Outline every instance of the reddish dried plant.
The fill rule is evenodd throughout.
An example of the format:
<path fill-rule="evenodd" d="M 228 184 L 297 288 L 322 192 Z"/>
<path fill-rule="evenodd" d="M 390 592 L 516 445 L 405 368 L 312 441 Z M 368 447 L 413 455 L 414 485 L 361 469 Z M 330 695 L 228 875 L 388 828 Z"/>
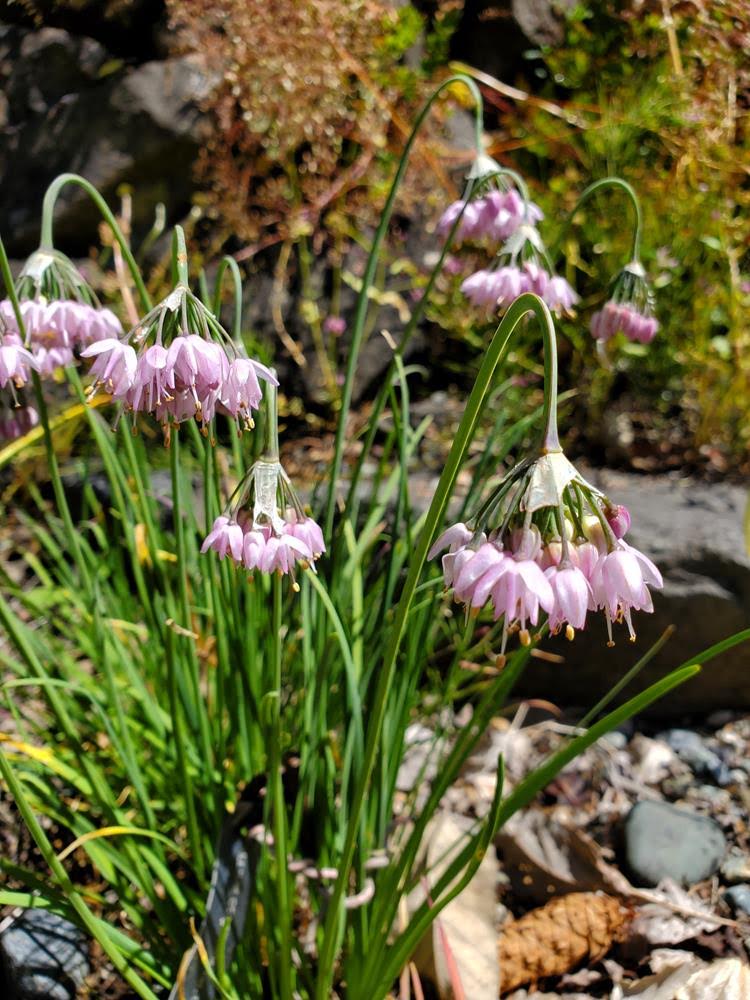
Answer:
<path fill-rule="evenodd" d="M 193 0 L 189 3 L 168 0 L 169 15 L 183 48 L 202 53 L 217 82 L 206 105 L 217 125 L 198 162 L 199 182 L 207 193 L 208 210 L 221 219 L 222 226 L 248 242 L 275 236 L 283 240 L 316 228 L 323 211 L 343 195 L 362 222 L 375 213 L 391 138 L 404 142 L 400 122 L 411 119 L 411 102 L 418 98 L 420 73 L 408 70 L 400 63 L 410 32 L 403 29 L 403 13 L 382 0 L 273 0 Z"/>

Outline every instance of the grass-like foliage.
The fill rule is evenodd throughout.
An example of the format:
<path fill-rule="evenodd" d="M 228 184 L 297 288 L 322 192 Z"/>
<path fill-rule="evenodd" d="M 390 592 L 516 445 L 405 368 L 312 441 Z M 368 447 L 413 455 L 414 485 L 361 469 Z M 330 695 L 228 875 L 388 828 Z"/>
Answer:
<path fill-rule="evenodd" d="M 372 246 L 353 330 L 335 454 L 314 496 L 329 550 L 314 566 L 297 563 L 297 587 L 281 572 L 246 574 L 212 552 L 200 555 L 201 543 L 273 429 L 268 424 L 237 438 L 233 424 L 218 416 L 203 435 L 195 419 L 171 425 L 166 448 L 141 414 L 137 435 L 127 412 L 119 420 L 101 393 L 87 402 L 75 365 L 65 369 L 76 402 L 51 419 L 38 374 L 31 376 L 41 424 L 1 453 L 0 462 L 16 460 L 44 444 L 52 498 L 42 486 L 26 483 L 30 507 L 14 511 L 14 538 L 0 576 L 0 620 L 9 640 L 0 650 L 7 721 L 0 745 L 1 775 L 39 850 L 38 864 L 26 869 L 1 859 L 7 882 L 0 904 L 51 908 L 85 928 L 139 997 L 194 995 L 197 981 L 210 982 L 213 995 L 235 998 L 384 998 L 433 919 L 469 880 L 502 823 L 537 794 L 561 768 L 605 733 L 691 677 L 700 667 L 692 661 L 594 722 L 507 794 L 500 761 L 492 806 L 439 877 L 426 872 L 431 894 L 405 925 L 397 919 L 401 902 L 423 875 L 421 850 L 431 817 L 490 721 L 506 705 L 541 633 L 508 653 L 499 676 L 477 679 L 461 662 L 486 657 L 499 642 L 501 621 L 477 631 L 477 616 L 452 613 L 426 553 L 441 528 L 461 469 L 472 470 L 469 498 L 481 498 L 489 460 L 500 467 L 521 433 L 512 413 L 496 420 L 479 453 L 468 454 L 488 401 L 502 415 L 504 370 L 513 333 L 528 316 L 554 344 L 551 316 L 539 297 L 526 293 L 512 303 L 493 335 L 427 511 L 411 506 L 408 474 L 429 421 L 413 421 L 402 352 L 424 308 L 418 303 L 381 387 L 354 466 L 344 470 L 348 412 L 363 330 L 376 307 L 368 294 L 409 150 L 428 105 L 409 140 Z M 415 794 L 396 808 L 396 782 L 408 725 L 423 712 L 432 720 L 434 780 L 417 805 Z M 63 177 L 45 203 L 43 243 L 51 247 L 53 198 L 66 183 L 82 183 L 102 210 L 131 268 L 143 316 L 152 307 L 135 262 L 106 205 L 79 177 Z M 215 288 L 184 305 L 215 329 L 224 275 L 233 276 L 238 305 L 241 291 L 236 266 L 224 264 Z M 74 495 L 60 476 L 55 445 L 72 425 L 78 429 L 74 457 L 81 485 Z M 190 277 L 179 232 L 173 255 L 177 288 Z M 452 708 L 469 700 L 473 708 L 470 724 L 454 728 Z M 2 253 L 7 294 L 20 323 L 22 309 Z M 235 902 L 219 899 L 234 864 Z M 233 334 L 238 345 L 242 318 L 237 307 Z"/>

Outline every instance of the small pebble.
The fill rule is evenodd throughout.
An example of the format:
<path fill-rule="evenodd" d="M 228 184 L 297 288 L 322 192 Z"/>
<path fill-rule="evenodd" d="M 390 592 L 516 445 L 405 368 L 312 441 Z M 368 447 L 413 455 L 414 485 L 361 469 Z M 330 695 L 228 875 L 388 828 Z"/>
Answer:
<path fill-rule="evenodd" d="M 628 738 L 627 734 L 618 730 L 614 730 L 604 735 L 601 739 L 602 742 L 606 742 L 618 750 L 624 749 L 628 743 Z"/>
<path fill-rule="evenodd" d="M 87 940 L 80 930 L 68 921 L 52 912 L 39 909 L 26 910 L 0 934 L 0 971 L 3 1000 L 74 1000 L 90 971 Z"/>
<path fill-rule="evenodd" d="M 726 852 L 726 840 L 720 827 L 711 819 L 663 802 L 643 801 L 635 804 L 628 814 L 625 824 L 625 845 L 627 861 L 638 885 L 656 885 L 663 879 L 669 877 L 686 886 L 694 885 L 717 871 Z"/>
<path fill-rule="evenodd" d="M 736 847 L 732 847 L 728 853 L 721 866 L 721 874 L 724 880 L 731 884 L 739 883 L 750 880 L 750 856 Z"/>
<path fill-rule="evenodd" d="M 723 895 L 735 912 L 740 911 L 746 914 L 750 914 L 750 885 L 744 883 L 733 886 L 725 891 Z"/>
<path fill-rule="evenodd" d="M 678 756 L 686 764 L 691 768 L 696 776 L 709 779 L 722 787 L 732 784 L 732 776 L 730 770 L 718 754 L 709 748 L 699 734 L 691 730 L 681 729 L 672 729 L 658 735 Z"/>
<path fill-rule="evenodd" d="M 687 795 L 688 800 L 692 802 L 710 805 L 711 809 L 715 812 L 725 813 L 730 809 L 732 801 L 730 793 L 725 789 L 710 785 L 703 784 L 689 789 Z"/>

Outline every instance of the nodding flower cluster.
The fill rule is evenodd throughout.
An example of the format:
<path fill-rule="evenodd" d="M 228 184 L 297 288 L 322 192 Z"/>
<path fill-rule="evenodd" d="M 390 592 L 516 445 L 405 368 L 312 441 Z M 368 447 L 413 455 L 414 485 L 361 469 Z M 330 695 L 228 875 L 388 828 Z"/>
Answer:
<path fill-rule="evenodd" d="M 12 390 L 23 387 L 29 380 L 32 369 L 47 379 L 76 362 L 76 353 L 104 338 L 121 335 L 122 330 L 119 320 L 109 309 L 101 307 L 81 274 L 69 259 L 56 251 L 39 249 L 28 259 L 18 279 L 17 290 L 20 321 L 9 298 L 0 301 L 0 389 L 10 384 Z"/>
<path fill-rule="evenodd" d="M 295 576 L 295 567 L 314 567 L 315 560 L 326 551 L 321 529 L 313 518 L 306 516 L 290 481 L 281 464 L 276 459 L 261 459 L 253 465 L 238 487 L 226 511 L 216 519 L 201 548 L 202 554 L 214 549 L 222 559 L 227 556 L 250 572 L 289 574 L 295 590 L 299 589 Z"/>
<path fill-rule="evenodd" d="M 51 378 L 76 363 L 76 355 L 101 339 L 120 335 L 122 330 L 119 320 L 109 309 L 100 306 L 93 292 L 73 263 L 64 255 L 52 250 L 40 249 L 30 256 L 19 277 L 16 289 L 20 320 L 10 299 L 0 300 L 0 389 L 10 387 L 14 405 L 11 409 L 0 403 L 0 439 L 14 439 L 28 432 L 38 421 L 38 413 L 16 390 L 23 390 L 35 370 L 43 378 Z"/>
<path fill-rule="evenodd" d="M 612 646 L 612 623 L 625 622 L 632 642 L 635 638 L 631 615 L 632 610 L 651 612 L 653 608 L 649 587 L 662 588 L 662 577 L 654 563 L 624 539 L 631 525 L 628 509 L 616 505 L 583 478 L 559 450 L 519 464 L 509 471 L 470 524 L 455 523 L 436 540 L 429 554 L 430 559 L 447 549 L 442 561 L 446 587 L 452 589 L 456 600 L 476 614 L 488 601 L 492 604 L 495 620 L 503 619 L 501 658 L 504 658 L 508 636 L 518 630 L 522 644 L 530 643 L 529 625 L 538 626 L 541 611 L 546 613 L 553 634 L 563 630 L 569 639 L 586 624 L 588 612 L 604 611 L 609 641 Z"/>
<path fill-rule="evenodd" d="M 555 313 L 571 313 L 579 298 L 565 278 L 555 274 L 536 224 L 544 218 L 541 209 L 528 199 L 521 179 L 511 171 L 505 170 L 489 157 L 480 156 L 469 174 L 472 192 L 475 188 L 480 194 L 453 203 L 444 211 L 436 231 L 445 238 L 456 224 L 454 238 L 460 242 L 487 242 L 494 249 L 499 245 L 491 265 L 474 272 L 461 283 L 461 290 L 474 305 L 487 310 L 504 309 L 519 295 L 525 292 L 537 293 Z M 513 178 L 514 187 L 508 183 L 507 177 Z"/>
<path fill-rule="evenodd" d="M 515 188 L 495 188 L 469 201 L 459 200 L 451 203 L 443 213 L 438 223 L 437 232 L 443 238 L 447 237 L 456 220 L 460 218 L 454 237 L 458 241 L 488 241 L 495 244 L 504 242 L 525 223 L 534 225 L 543 219 L 543 211 L 534 203 L 525 201 Z"/>
<path fill-rule="evenodd" d="M 200 422 L 204 433 L 217 411 L 232 417 L 240 430 L 253 427 L 252 411 L 258 409 L 262 396 L 259 378 L 276 385 L 276 379 L 266 366 L 245 357 L 203 303 L 183 283 L 179 285 L 123 337 L 102 339 L 83 350 L 81 356 L 95 358 L 91 371 L 95 379 L 90 392 L 100 387 L 131 412 L 152 414 L 162 424 L 165 440 L 169 440 L 170 426 L 194 418 Z"/>
<path fill-rule="evenodd" d="M 659 323 L 653 315 L 653 297 L 642 266 L 639 262 L 635 261 L 627 265 L 614 280 L 610 297 L 601 310 L 597 311 L 591 318 L 590 329 L 593 337 L 598 341 L 606 341 L 621 332 L 629 341 L 645 344 L 651 343 L 659 328 Z"/>

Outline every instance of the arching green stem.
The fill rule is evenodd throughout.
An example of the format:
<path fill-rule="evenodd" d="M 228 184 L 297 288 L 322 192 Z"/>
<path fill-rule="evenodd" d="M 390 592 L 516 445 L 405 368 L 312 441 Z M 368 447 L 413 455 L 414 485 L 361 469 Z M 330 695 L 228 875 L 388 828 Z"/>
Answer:
<path fill-rule="evenodd" d="M 382 244 L 390 221 L 399 187 L 403 179 L 416 138 L 432 106 L 443 90 L 456 83 L 463 83 L 469 90 L 474 98 L 476 106 L 475 119 L 477 154 L 482 154 L 482 97 L 474 81 L 461 73 L 448 78 L 435 90 L 419 113 L 406 144 L 375 234 L 363 277 L 361 290 L 358 297 L 336 435 L 334 455 L 330 476 L 325 523 L 325 536 L 330 537 L 333 523 L 338 485 L 343 459 L 343 449 L 357 363 L 362 342 L 369 301 L 369 290 L 374 278 Z"/>
<path fill-rule="evenodd" d="M 172 245 L 173 269 L 176 282 L 186 286 L 189 285 L 189 279 L 188 260 L 185 236 L 182 226 L 176 225 L 173 230 Z"/>
<path fill-rule="evenodd" d="M 233 280 L 234 302 L 234 312 L 232 328 L 232 336 L 238 343 L 241 336 L 242 328 L 242 279 L 239 267 L 235 259 L 230 256 L 224 256 L 219 265 L 216 276 L 214 290 L 213 312 L 218 319 L 221 307 L 222 284 L 225 274 L 229 271 Z"/>
<path fill-rule="evenodd" d="M 379 426 L 379 421 L 398 365 L 424 312 L 432 291 L 449 253 L 453 238 L 459 227 L 463 218 L 466 206 L 477 183 L 477 178 L 469 178 L 463 197 L 464 204 L 447 235 L 440 255 L 430 274 L 422 295 L 416 304 L 405 327 L 374 402 L 368 422 L 368 432 L 352 473 L 343 512 L 345 517 L 351 513 L 361 475 L 365 462 L 371 451 Z"/>
<path fill-rule="evenodd" d="M 64 173 L 57 177 L 49 186 L 43 198 L 40 247 L 51 251 L 54 247 L 53 238 L 54 210 L 57 199 L 65 186 L 70 183 L 81 187 L 90 197 L 111 229 L 125 260 L 140 298 L 143 309 L 147 312 L 151 307 L 151 302 L 138 266 L 128 243 L 113 213 L 100 193 L 89 181 L 79 175 L 72 173 Z"/>
<path fill-rule="evenodd" d="M 521 319 L 531 311 L 541 326 L 545 342 L 545 365 L 547 377 L 547 393 L 556 385 L 556 355 L 553 326 L 549 310 L 538 296 L 526 292 L 513 302 L 495 332 L 470 395 L 416 546 L 388 636 L 369 717 L 362 770 L 348 816 L 345 840 L 338 868 L 339 872 L 329 904 L 322 940 L 315 996 L 316 1000 L 330 1000 L 334 959 L 342 929 L 343 901 L 354 859 L 361 815 L 379 748 L 386 707 L 399 651 L 414 597 L 430 546 L 443 519 L 460 467 L 470 445 L 495 373 L 506 357 L 512 335 Z M 556 428 L 552 433 L 551 425 L 555 412 L 554 403 L 546 405 L 545 448 L 554 443 L 558 449 Z"/>
<path fill-rule="evenodd" d="M 503 167 L 498 165 L 498 169 L 491 174 L 481 179 L 491 179 L 492 176 L 501 176 L 511 178 L 519 190 L 523 199 L 526 211 L 530 200 L 530 196 L 527 184 L 522 176 L 516 171 L 511 168 Z"/>
<path fill-rule="evenodd" d="M 626 181 L 618 177 L 606 177 L 594 182 L 584 189 L 572 211 L 569 215 L 554 248 L 555 256 L 576 214 L 585 202 L 595 193 L 605 187 L 617 187 L 624 191 L 628 196 L 632 206 L 634 215 L 634 229 L 631 250 L 631 261 L 638 262 L 640 258 L 640 250 L 643 222 L 641 206 L 634 188 Z"/>

